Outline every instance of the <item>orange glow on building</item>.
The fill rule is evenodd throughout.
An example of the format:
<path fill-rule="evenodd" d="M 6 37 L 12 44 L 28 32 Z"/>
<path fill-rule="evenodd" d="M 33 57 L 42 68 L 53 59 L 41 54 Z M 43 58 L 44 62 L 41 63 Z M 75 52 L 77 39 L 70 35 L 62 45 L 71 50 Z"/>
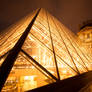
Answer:
<path fill-rule="evenodd" d="M 57 78 L 59 78 L 58 77 L 55 60 L 56 60 L 59 72 L 60 78 L 60 80 L 62 80 L 76 75 L 82 73 L 89 71 L 87 70 L 92 70 L 92 65 L 91 61 L 92 59 L 91 57 L 86 55 L 85 52 L 87 50 L 82 50 L 86 48 L 81 48 L 77 39 L 76 35 L 75 35 L 68 29 L 62 24 L 54 17 L 47 12 L 46 10 L 42 9 L 41 10 L 36 20 L 33 25 L 31 30 L 26 39 L 24 45 L 23 43 L 22 50 L 24 51 L 47 70 L 54 76 Z M 55 80 L 43 70 L 39 67 L 31 60 L 21 51 L 18 56 L 10 73 L 4 87 L 3 86 L 2 92 L 13 90 L 11 91 L 15 92 L 21 92 L 25 91 L 39 87 L 55 82 Z M 0 57 L 7 53 L 4 57 L 0 59 L 0 64 L 2 65 L 3 62 L 7 56 L 9 52 L 14 46 L 32 19 L 36 12 L 35 10 L 34 12 L 25 17 L 20 21 L 16 23 L 9 28 L 7 29 L 6 33 L 0 35 Z"/>

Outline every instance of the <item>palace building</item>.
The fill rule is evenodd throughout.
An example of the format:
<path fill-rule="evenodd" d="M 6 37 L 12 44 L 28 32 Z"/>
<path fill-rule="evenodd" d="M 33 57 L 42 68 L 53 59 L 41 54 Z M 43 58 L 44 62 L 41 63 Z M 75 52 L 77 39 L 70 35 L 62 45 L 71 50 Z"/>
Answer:
<path fill-rule="evenodd" d="M 88 50 L 88 55 L 91 55 L 92 58 L 92 21 L 91 20 L 86 22 L 85 22 L 80 29 L 80 32 L 77 33 L 78 37 L 80 41 L 80 43 L 79 43 L 81 47 L 83 47 Z"/>

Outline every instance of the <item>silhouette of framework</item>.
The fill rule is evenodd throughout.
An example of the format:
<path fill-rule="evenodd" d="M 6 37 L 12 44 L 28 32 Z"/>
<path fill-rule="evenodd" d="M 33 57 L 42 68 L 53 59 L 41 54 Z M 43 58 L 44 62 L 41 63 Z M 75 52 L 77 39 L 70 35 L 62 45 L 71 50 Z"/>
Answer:
<path fill-rule="evenodd" d="M 33 69 L 40 72 L 50 81 L 45 83 L 39 86 L 42 86 L 46 84 L 51 83 L 65 79 L 76 75 L 80 75 L 82 73 L 87 72 L 92 69 L 91 61 L 91 57 L 85 55 L 85 53 L 79 46 L 76 39 L 76 36 L 55 18 L 46 11 L 47 10 L 41 9 L 39 9 L 37 10 L 25 17 L 25 18 L 14 25 L 9 29 L 8 28 L 9 31 L 4 34 L 1 34 L 0 37 L 0 65 L 1 63 L 0 72 L 0 90 L 1 90 L 5 83 L 5 82 L 9 75 L 11 70 L 13 69 L 24 68 Z M 45 79 L 44 79 L 42 80 L 47 80 Z"/>

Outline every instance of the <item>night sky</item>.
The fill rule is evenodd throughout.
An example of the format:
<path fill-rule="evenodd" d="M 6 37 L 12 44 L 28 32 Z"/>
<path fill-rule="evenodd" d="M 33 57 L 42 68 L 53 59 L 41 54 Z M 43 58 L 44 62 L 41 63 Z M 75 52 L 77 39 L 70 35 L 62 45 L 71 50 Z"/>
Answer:
<path fill-rule="evenodd" d="M 60 21 L 66 26 L 74 32 L 75 32 L 75 33 L 79 31 L 79 25 L 82 24 L 83 21 L 92 20 L 92 0 L 0 0 L 0 31 L 5 29 L 6 28 L 10 25 L 19 20 L 24 16 L 36 9 L 41 7 L 46 9 Z"/>

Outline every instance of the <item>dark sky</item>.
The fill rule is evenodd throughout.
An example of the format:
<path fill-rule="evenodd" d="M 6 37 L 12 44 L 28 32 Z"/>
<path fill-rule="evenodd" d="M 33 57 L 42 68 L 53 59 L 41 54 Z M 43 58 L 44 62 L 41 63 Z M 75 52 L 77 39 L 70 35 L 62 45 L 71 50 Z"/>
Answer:
<path fill-rule="evenodd" d="M 31 12 L 33 12 L 31 11 L 40 7 L 47 9 L 49 12 L 57 18 L 65 25 L 74 32 L 75 32 L 75 33 L 79 31 L 79 24 L 80 24 L 84 21 L 88 20 L 92 20 L 92 0 L 0 0 L 0 30 L 2 30 L 8 27 L 8 26 L 22 18 L 24 16 Z"/>

